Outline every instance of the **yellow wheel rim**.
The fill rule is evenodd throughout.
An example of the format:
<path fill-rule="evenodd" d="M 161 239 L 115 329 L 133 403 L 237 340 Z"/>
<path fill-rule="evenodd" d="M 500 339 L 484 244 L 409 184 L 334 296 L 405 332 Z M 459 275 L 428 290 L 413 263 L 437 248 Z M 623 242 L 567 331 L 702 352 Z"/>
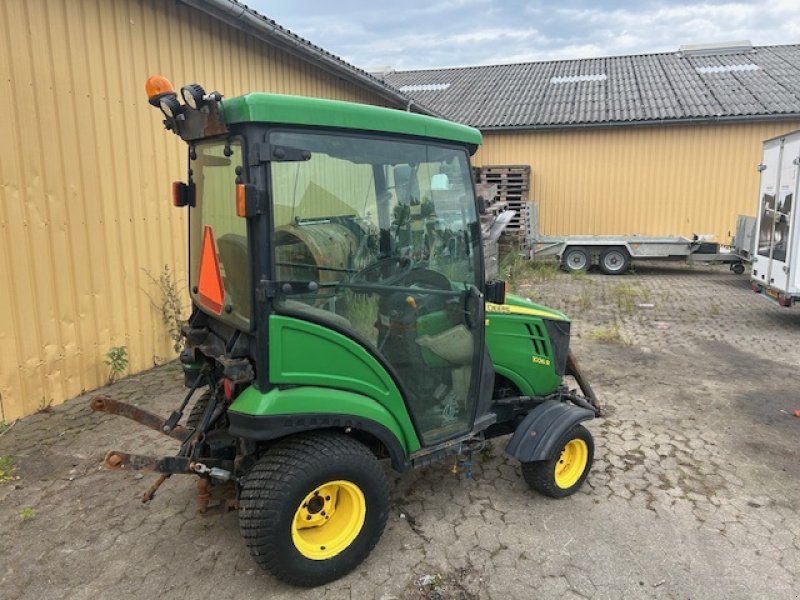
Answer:
<path fill-rule="evenodd" d="M 304 557 L 314 560 L 324 560 L 334 557 L 343 551 L 356 539 L 364 524 L 366 513 L 366 504 L 364 494 L 358 486 L 348 481 L 336 480 L 324 484 L 311 491 L 303 500 L 295 513 L 291 528 L 292 539 L 296 548 Z"/>
<path fill-rule="evenodd" d="M 562 489 L 567 489 L 573 486 L 582 477 L 588 461 L 588 446 L 584 440 L 576 438 L 571 440 L 565 445 L 555 466 L 555 482 L 558 487 Z"/>

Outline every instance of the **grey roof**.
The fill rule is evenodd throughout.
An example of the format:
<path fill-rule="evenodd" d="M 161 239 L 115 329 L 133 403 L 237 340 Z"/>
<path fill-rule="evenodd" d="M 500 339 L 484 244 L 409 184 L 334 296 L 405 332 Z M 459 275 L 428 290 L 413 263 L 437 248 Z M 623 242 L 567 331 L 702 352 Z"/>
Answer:
<path fill-rule="evenodd" d="M 393 72 L 384 74 L 384 80 L 449 118 L 482 129 L 558 128 L 572 126 L 630 124 L 694 120 L 733 120 L 800 117 L 800 45 L 750 47 L 734 52 L 720 50 L 694 51 L 487 66 Z"/>
<path fill-rule="evenodd" d="M 401 106 L 410 108 L 420 113 L 441 116 L 437 112 L 412 99 L 389 84 L 360 69 L 292 32 L 237 0 L 180 0 L 184 3 L 276 47 L 289 52 L 301 59 L 326 69 L 345 79 L 369 90 L 381 97 Z"/>

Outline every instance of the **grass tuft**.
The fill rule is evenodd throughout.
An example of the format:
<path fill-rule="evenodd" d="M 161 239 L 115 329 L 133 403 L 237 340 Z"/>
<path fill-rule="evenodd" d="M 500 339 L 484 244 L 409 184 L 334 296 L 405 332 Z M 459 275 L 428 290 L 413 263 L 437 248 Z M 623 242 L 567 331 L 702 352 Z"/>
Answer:
<path fill-rule="evenodd" d="M 594 329 L 589 332 L 589 338 L 601 343 L 625 346 L 631 345 L 630 343 L 622 334 L 618 323 L 615 322 L 606 326 L 602 326 Z"/>
<path fill-rule="evenodd" d="M 611 295 L 619 310 L 625 313 L 630 314 L 638 303 L 649 302 L 650 298 L 650 293 L 648 289 L 631 283 L 619 283 L 612 288 Z"/>
<path fill-rule="evenodd" d="M 10 457 L 0 456 L 0 484 L 3 484 L 19 480 L 19 477 L 16 473 L 16 469 Z"/>
<path fill-rule="evenodd" d="M 500 277 L 505 280 L 510 288 L 516 288 L 522 281 L 533 283 L 537 283 L 552 280 L 558 275 L 558 264 L 552 261 L 533 261 L 518 252 L 510 252 L 501 256 L 499 264 Z"/>

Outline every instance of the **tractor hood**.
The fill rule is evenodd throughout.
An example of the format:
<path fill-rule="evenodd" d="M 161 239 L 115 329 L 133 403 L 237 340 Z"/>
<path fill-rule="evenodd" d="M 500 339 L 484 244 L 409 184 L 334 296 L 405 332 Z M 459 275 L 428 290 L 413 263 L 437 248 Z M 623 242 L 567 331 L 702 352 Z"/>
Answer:
<path fill-rule="evenodd" d="M 486 313 L 496 313 L 534 316 L 549 320 L 569 322 L 569 318 L 559 311 L 530 301 L 514 294 L 507 294 L 506 299 L 504 304 L 486 303 Z"/>

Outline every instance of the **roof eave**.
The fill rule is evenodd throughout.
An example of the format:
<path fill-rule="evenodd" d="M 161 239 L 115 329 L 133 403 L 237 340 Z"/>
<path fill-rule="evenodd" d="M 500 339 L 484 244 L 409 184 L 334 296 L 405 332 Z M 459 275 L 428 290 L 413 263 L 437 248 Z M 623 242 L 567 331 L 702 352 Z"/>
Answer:
<path fill-rule="evenodd" d="M 272 21 L 244 5 L 232 0 L 183 0 L 181 2 L 279 49 L 291 48 L 295 56 L 316 66 L 321 65 L 341 77 L 369 90 L 384 99 L 421 113 L 446 119 L 441 113 L 421 104 L 393 87 L 314 45 L 300 37 L 276 25 Z"/>
<path fill-rule="evenodd" d="M 664 125 L 742 122 L 777 121 L 800 120 L 800 112 L 787 113 L 764 115 L 743 115 L 683 118 L 673 119 L 657 119 L 630 121 L 620 121 L 592 122 L 561 124 L 483 126 L 471 125 L 483 132 L 487 132 L 539 130 L 551 130 L 622 127 L 629 126 L 645 126 Z"/>

